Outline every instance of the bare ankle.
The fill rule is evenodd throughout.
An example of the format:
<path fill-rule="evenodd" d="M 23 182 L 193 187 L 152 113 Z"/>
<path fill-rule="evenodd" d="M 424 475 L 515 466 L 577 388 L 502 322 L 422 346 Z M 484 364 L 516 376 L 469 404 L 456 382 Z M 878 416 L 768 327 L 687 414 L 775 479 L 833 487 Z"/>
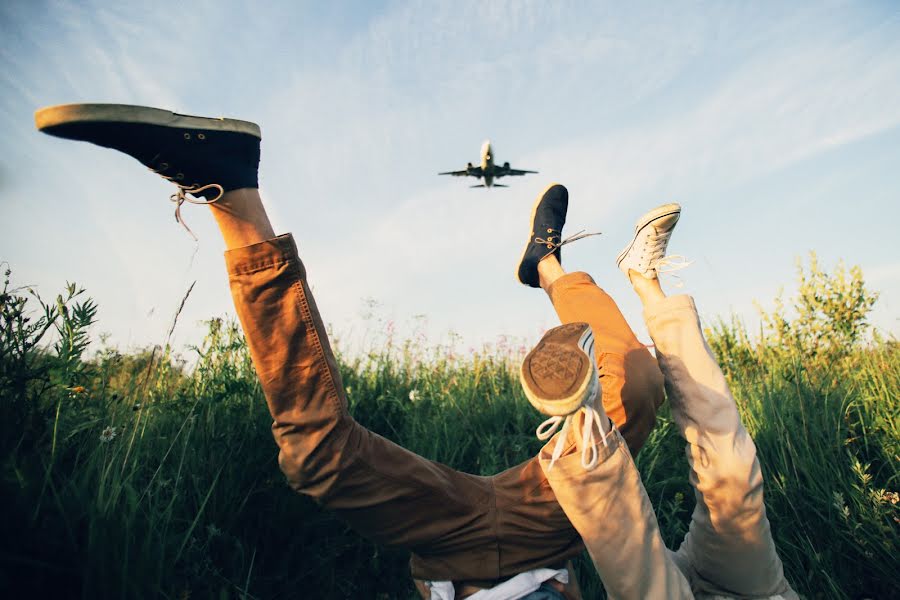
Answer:
<path fill-rule="evenodd" d="M 256 188 L 243 188 L 226 192 L 218 202 L 209 205 L 216 220 L 228 248 L 235 248 L 254 244 L 275 237 L 274 231 Z"/>
<path fill-rule="evenodd" d="M 665 298 L 666 296 L 662 289 L 658 278 L 649 279 L 638 273 L 633 270 L 629 270 L 628 276 L 637 295 L 645 307 L 655 303 Z"/>
<path fill-rule="evenodd" d="M 538 262 L 537 268 L 540 285 L 548 294 L 550 286 L 558 279 L 566 273 L 555 256 L 552 254 Z"/>

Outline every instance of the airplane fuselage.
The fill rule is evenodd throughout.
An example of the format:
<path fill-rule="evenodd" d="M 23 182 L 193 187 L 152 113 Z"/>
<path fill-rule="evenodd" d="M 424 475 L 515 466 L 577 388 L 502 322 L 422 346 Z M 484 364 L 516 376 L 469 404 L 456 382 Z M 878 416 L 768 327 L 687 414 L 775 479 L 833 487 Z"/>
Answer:
<path fill-rule="evenodd" d="M 493 175 L 493 154 L 491 144 L 489 140 L 488 140 L 483 143 L 481 150 L 481 167 L 484 174 L 483 179 L 486 187 L 492 187 L 494 178 Z"/>

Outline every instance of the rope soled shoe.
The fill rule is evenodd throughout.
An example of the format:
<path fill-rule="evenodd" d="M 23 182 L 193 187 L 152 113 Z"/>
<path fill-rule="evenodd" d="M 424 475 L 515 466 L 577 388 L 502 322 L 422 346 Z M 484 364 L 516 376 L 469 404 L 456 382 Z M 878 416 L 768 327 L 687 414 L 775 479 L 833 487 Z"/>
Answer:
<path fill-rule="evenodd" d="M 586 323 L 572 323 L 556 327 L 546 332 L 536 346 L 526 355 L 521 366 L 520 377 L 525 394 L 531 404 L 540 412 L 550 417 L 539 426 L 536 433 L 539 439 L 548 440 L 562 423 L 562 427 L 550 463 L 550 470 L 565 448 L 568 433 L 573 421 L 578 419 L 580 413 L 584 414 L 581 434 L 582 464 L 586 470 L 592 469 L 598 464 L 599 454 L 595 445 L 594 428 L 598 430 L 604 445 L 608 445 L 606 437 L 610 430 L 609 421 L 600 401 L 601 391 L 594 351 L 594 339 L 591 327 Z"/>
<path fill-rule="evenodd" d="M 149 107 L 113 104 L 69 104 L 42 108 L 35 113 L 36 126 L 40 131 L 58 137 L 88 142 L 123 152 L 175 184 L 179 191 L 170 198 L 176 205 L 176 218 L 181 224 L 180 207 L 185 201 L 200 204 L 216 202 L 225 192 L 242 188 L 257 188 L 261 133 L 256 123 L 232 119 L 197 117 Z M 186 194 L 204 197 L 205 202 L 189 198 Z"/>
<path fill-rule="evenodd" d="M 659 275 L 682 269 L 689 265 L 682 256 L 666 256 L 667 246 L 672 233 L 680 217 L 681 207 L 678 203 L 670 203 L 658 207 L 648 212 L 638 219 L 632 241 L 618 256 L 616 262 L 618 267 L 627 275 L 631 269 L 648 279 L 656 279 Z"/>

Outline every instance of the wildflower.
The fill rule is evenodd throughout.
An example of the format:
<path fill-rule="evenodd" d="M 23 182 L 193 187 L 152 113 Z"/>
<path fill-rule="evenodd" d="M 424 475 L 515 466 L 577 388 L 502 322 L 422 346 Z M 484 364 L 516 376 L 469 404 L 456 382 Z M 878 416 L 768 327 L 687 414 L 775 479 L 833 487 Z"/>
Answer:
<path fill-rule="evenodd" d="M 900 500 L 900 494 L 897 492 L 885 492 L 883 496 L 884 501 L 893 505 L 896 505 Z"/>
<path fill-rule="evenodd" d="M 108 443 L 112 441 L 117 435 L 117 429 L 111 426 L 107 426 L 102 432 L 100 436 L 100 441 L 103 443 Z"/>
<path fill-rule="evenodd" d="M 75 386 L 67 388 L 67 389 L 72 397 L 85 394 L 89 391 L 85 387 L 78 385 L 80 386 Z"/>
<path fill-rule="evenodd" d="M 411 390 L 409 393 L 409 399 L 411 402 L 415 402 L 419 399 L 419 395 L 417 390 Z"/>
<path fill-rule="evenodd" d="M 349 386 L 345 388 L 345 391 L 347 395 L 353 394 L 352 393 L 352 387 Z"/>
<path fill-rule="evenodd" d="M 210 538 L 214 538 L 218 537 L 223 533 L 220 529 L 213 524 L 209 524 L 207 527 L 207 533 Z"/>

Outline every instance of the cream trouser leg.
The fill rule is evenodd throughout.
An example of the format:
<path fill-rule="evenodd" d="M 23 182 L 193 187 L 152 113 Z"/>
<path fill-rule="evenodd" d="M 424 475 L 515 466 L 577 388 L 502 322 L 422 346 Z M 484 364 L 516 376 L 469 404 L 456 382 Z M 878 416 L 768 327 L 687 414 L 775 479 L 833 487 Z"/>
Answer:
<path fill-rule="evenodd" d="M 584 472 L 578 452 L 565 455 L 547 472 L 554 439 L 540 452 L 540 461 L 561 506 L 583 539 L 611 600 L 675 599 L 718 596 L 745 598 L 797 597 L 784 578 L 781 562 L 776 553 L 763 503 L 762 478 L 754 444 L 740 422 L 738 411 L 722 374 L 703 337 L 692 298 L 679 295 L 659 302 L 644 311 L 649 330 L 654 340 L 675 422 L 687 442 L 687 451 L 697 502 L 688 534 L 677 553 L 664 548 L 655 514 L 622 438 L 615 429 L 608 437 L 608 448 L 599 443 L 602 461 L 594 471 Z"/>
<path fill-rule="evenodd" d="M 667 298 L 647 308 L 644 316 L 656 349 L 674 419 L 687 444 L 686 451 L 691 470 L 690 481 L 695 490 L 696 504 L 688 533 L 674 557 L 686 574 L 696 594 L 752 598 L 782 597 L 798 598 L 784 577 L 782 564 L 775 549 L 763 499 L 763 479 L 754 443 L 743 426 L 735 403 L 722 372 L 702 334 L 695 304 L 690 296 L 677 296 Z"/>

